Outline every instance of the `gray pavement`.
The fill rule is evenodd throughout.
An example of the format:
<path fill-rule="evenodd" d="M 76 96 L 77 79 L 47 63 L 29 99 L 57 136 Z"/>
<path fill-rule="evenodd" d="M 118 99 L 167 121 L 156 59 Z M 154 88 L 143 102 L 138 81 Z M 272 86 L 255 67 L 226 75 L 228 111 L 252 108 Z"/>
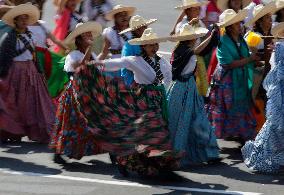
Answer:
<path fill-rule="evenodd" d="M 125 178 L 121 177 L 115 167 L 111 165 L 107 155 L 102 155 L 86 157 L 79 161 L 69 161 L 69 165 L 61 166 L 53 163 L 51 159 L 52 154 L 46 146 L 35 143 L 25 142 L 20 144 L 6 145 L 0 145 L 0 195 L 29 195 L 33 194 L 48 195 L 67 195 L 71 194 L 102 195 L 155 195 L 162 194 L 166 195 L 183 194 L 192 194 L 196 195 L 211 194 L 268 194 L 279 195 L 284 194 L 284 175 L 266 175 L 254 173 L 247 169 L 243 163 L 238 145 L 234 142 L 218 141 L 222 150 L 222 154 L 225 159 L 219 165 L 201 166 L 195 166 L 176 172 L 181 178 L 176 181 L 145 181 L 136 176 Z M 132 5 L 138 7 L 138 13 L 147 18 L 156 18 L 160 21 L 152 26 L 161 35 L 168 35 L 179 13 L 172 8 L 181 1 L 179 0 L 116 0 L 117 4 Z M 54 27 L 53 20 L 55 13 L 50 0 L 47 1 L 44 19 L 48 22 L 50 30 Z M 174 45 L 170 43 L 161 44 L 160 50 L 170 52 Z"/>

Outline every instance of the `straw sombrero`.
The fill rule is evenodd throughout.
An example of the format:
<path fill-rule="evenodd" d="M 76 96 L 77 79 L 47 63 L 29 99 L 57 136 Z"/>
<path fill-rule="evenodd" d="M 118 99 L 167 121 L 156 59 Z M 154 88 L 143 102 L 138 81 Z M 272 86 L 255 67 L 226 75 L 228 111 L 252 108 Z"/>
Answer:
<path fill-rule="evenodd" d="M 200 7 L 204 5 L 207 5 L 209 2 L 205 0 L 183 0 L 182 3 L 183 4 L 176 7 L 174 8 L 177 9 L 183 9 L 181 10 L 187 9 L 193 7 Z"/>
<path fill-rule="evenodd" d="M 284 0 L 277 0 L 276 3 L 276 8 L 275 13 L 284 8 Z"/>
<path fill-rule="evenodd" d="M 196 28 L 188 24 L 185 24 L 181 29 L 178 34 L 176 34 L 170 37 L 169 40 L 173 42 L 182 41 L 192 40 L 200 38 L 204 36 L 208 33 L 209 30 L 205 28 L 200 27 L 196 27 Z"/>
<path fill-rule="evenodd" d="M 241 10 L 237 13 L 232 9 L 226 9 L 219 17 L 219 23 L 217 23 L 218 26 L 222 28 L 222 27 L 226 27 L 236 23 L 242 21 L 247 17 L 248 11 L 244 9 L 245 10 Z"/>
<path fill-rule="evenodd" d="M 115 15 L 122 12 L 128 12 L 128 15 L 132 16 L 136 10 L 136 8 L 134 7 L 125 6 L 121 5 L 116 5 L 112 10 L 105 15 L 105 19 L 109 20 L 113 20 L 114 19 L 114 15 Z"/>
<path fill-rule="evenodd" d="M 275 37 L 283 37 L 284 29 L 284 22 L 280 22 L 282 23 L 279 23 L 276 25 L 271 29 L 271 34 Z"/>
<path fill-rule="evenodd" d="M 62 5 L 65 5 L 66 4 L 68 0 L 53 0 L 53 4 L 58 7 Z M 76 0 L 77 2 L 78 3 L 79 3 L 83 0 Z"/>
<path fill-rule="evenodd" d="M 77 24 L 75 29 L 68 35 L 64 41 L 64 42 L 66 45 L 70 45 L 74 44 L 75 40 L 76 37 L 84 33 L 88 32 L 92 32 L 94 38 L 100 35 L 102 31 L 102 25 L 97 22 L 87 22 L 85 23 L 79 23 Z"/>
<path fill-rule="evenodd" d="M 35 6 L 31 4 L 21 4 L 17 6 L 15 6 L 12 8 L 2 17 L 2 21 L 10 26 L 15 27 L 14 20 L 15 17 L 22 15 L 27 15 L 29 16 L 28 25 L 31 25 L 35 23 L 39 20 L 40 16 L 40 12 L 38 8 Z"/>
<path fill-rule="evenodd" d="M 271 14 L 275 13 L 276 9 L 276 5 L 275 2 L 272 2 L 266 5 L 260 4 L 255 7 L 254 7 L 253 11 L 253 15 L 252 19 L 248 21 L 245 25 L 245 26 L 249 27 L 254 25 L 257 20 L 258 20 L 267 14 L 271 13 Z"/>
<path fill-rule="evenodd" d="M 143 34 L 140 38 L 136 38 L 128 41 L 129 44 L 132 45 L 142 45 L 153 44 L 163 42 L 165 42 L 170 38 L 166 37 L 161 37 L 161 38 L 157 36 L 157 34 L 153 32 L 152 28 L 147 28 L 143 33 Z"/>
<path fill-rule="evenodd" d="M 218 0 L 217 3 L 217 7 L 222 11 L 227 10 L 225 9 L 229 9 L 228 2 L 229 4 L 229 0 Z M 242 2 L 242 7 L 244 8 L 249 5 L 252 1 L 253 0 L 241 0 Z"/>
<path fill-rule="evenodd" d="M 144 26 L 147 26 L 157 21 L 157 19 L 151 19 L 147 20 L 142 17 L 138 15 L 134 15 L 136 16 L 132 16 L 130 20 L 129 25 L 130 27 L 120 32 L 119 34 L 123 34 L 128 32 L 136 30 Z"/>
<path fill-rule="evenodd" d="M 13 8 L 15 6 L 1 5 L 0 6 L 0 20 L 2 18 L 4 14 L 6 14 L 9 10 Z"/>

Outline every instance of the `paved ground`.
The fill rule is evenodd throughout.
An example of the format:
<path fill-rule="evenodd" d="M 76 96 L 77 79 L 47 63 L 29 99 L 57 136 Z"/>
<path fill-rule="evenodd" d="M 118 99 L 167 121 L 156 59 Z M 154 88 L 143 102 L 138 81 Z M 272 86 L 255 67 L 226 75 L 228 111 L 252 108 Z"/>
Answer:
<path fill-rule="evenodd" d="M 263 175 L 250 172 L 244 165 L 237 144 L 232 142 L 219 141 L 225 159 L 221 164 L 212 166 L 194 166 L 176 173 L 183 179 L 175 182 L 157 181 L 145 181 L 135 176 L 128 178 L 124 178 L 119 175 L 115 167 L 110 164 L 107 155 L 102 155 L 83 158 L 81 161 L 71 161 L 68 165 L 63 167 L 55 164 L 51 161 L 52 154 L 45 146 L 34 143 L 26 143 L 0 146 L 0 195 L 29 195 L 33 194 L 48 195 L 90 194 L 107 195 L 151 195 L 165 194 L 163 195 L 186 194 L 202 195 L 205 194 L 232 194 L 236 195 L 245 194 L 268 194 L 279 195 L 284 194 L 284 175 Z M 172 8 L 181 1 L 179 0 L 118 0 L 115 2 L 127 5 L 133 5 L 139 8 L 138 13 L 147 18 L 157 18 L 160 20 L 152 27 L 161 35 L 168 35 L 179 13 Z M 46 4 L 45 20 L 49 22 L 49 27 L 53 28 L 52 18 L 55 14 L 51 4 L 51 0 Z M 173 48 L 173 44 L 167 43 L 160 46 L 162 51 L 170 52 Z"/>

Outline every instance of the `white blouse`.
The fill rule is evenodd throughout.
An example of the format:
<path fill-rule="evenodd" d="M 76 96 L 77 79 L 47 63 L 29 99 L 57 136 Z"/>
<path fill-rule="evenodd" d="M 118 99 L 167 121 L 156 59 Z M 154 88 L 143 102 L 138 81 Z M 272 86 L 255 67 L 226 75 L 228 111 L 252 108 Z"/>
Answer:
<path fill-rule="evenodd" d="M 180 33 L 179 32 L 186 23 L 187 25 L 189 21 L 188 21 L 186 17 L 184 17 L 182 21 L 177 24 L 175 31 L 176 34 Z M 199 21 L 199 27 L 201 27 L 206 28 L 205 24 L 200 20 Z"/>
<path fill-rule="evenodd" d="M 77 67 L 78 63 L 81 63 L 83 59 L 85 54 L 79 51 L 79 50 L 75 50 L 71 52 L 67 55 L 65 60 L 64 71 L 69 72 L 75 72 L 75 70 Z M 97 59 L 95 58 L 97 57 L 95 53 L 92 53 L 92 54 L 93 59 Z"/>
<path fill-rule="evenodd" d="M 104 67 L 104 71 L 117 71 L 121 69 L 122 68 L 124 68 L 128 69 L 134 73 L 134 80 L 139 84 L 151 84 L 155 81 L 156 75 L 156 74 L 153 68 L 140 56 L 129 56 L 127 57 L 123 57 L 119 59 L 114 59 L 106 60 L 104 61 L 105 65 Z M 171 67 L 170 63 L 163 58 L 161 58 L 160 61 L 160 67 L 164 78 L 162 83 L 168 87 L 172 80 L 172 74 Z"/>
<path fill-rule="evenodd" d="M 196 68 L 196 64 L 197 60 L 196 55 L 195 55 L 191 56 L 191 57 L 188 63 L 183 70 L 181 74 L 182 75 L 186 75 L 191 73 L 194 72 L 195 68 Z"/>
<path fill-rule="evenodd" d="M 113 28 L 114 27 L 109 27 L 105 29 L 104 30 L 102 34 L 105 38 L 109 40 L 111 45 L 110 44 L 110 49 L 118 50 L 123 48 L 123 47 L 125 43 L 124 39 L 119 35 L 117 33 Z M 116 54 L 112 55 L 112 58 L 120 58 L 121 56 L 121 54 Z M 124 34 L 127 36 L 127 38 L 131 39 L 131 33 L 129 32 Z"/>
<path fill-rule="evenodd" d="M 33 56 L 31 52 L 28 49 L 20 55 L 14 58 L 13 57 L 13 61 L 28 61 L 33 60 Z M 25 47 L 24 43 L 18 38 L 17 37 L 16 49 L 19 50 Z M 25 39 L 29 41 L 31 46 L 34 47 L 33 37 L 33 35 L 31 40 L 28 36 L 29 35 L 24 34 L 20 34 L 25 37 Z"/>
<path fill-rule="evenodd" d="M 47 48 L 47 43 L 46 45 L 47 39 L 47 33 L 51 32 L 46 28 L 45 24 L 47 23 L 41 20 L 39 20 L 40 25 L 32 26 L 28 26 L 28 28 L 32 33 L 33 38 L 34 42 L 37 47 Z"/>

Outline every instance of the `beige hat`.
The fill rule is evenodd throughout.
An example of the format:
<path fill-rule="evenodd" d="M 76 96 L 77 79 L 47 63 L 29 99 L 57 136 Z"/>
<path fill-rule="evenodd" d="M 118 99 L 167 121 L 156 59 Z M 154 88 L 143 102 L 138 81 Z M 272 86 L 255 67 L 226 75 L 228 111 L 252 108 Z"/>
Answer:
<path fill-rule="evenodd" d="M 209 2 L 205 0 L 183 0 L 182 3 L 183 4 L 176 7 L 174 8 L 177 9 L 184 9 L 182 10 L 187 9 L 193 7 L 200 7 L 204 5 L 207 5 Z"/>
<path fill-rule="evenodd" d="M 142 17 L 138 15 L 134 15 L 136 16 L 132 16 L 130 20 L 129 25 L 130 27 L 120 32 L 119 34 L 123 34 L 128 32 L 133 31 L 140 28 L 144 26 L 147 26 L 157 21 L 157 19 L 151 19 L 147 20 Z"/>
<path fill-rule="evenodd" d="M 264 16 L 270 13 L 272 14 L 275 13 L 276 9 L 276 5 L 275 2 L 272 2 L 266 5 L 260 4 L 254 7 L 253 11 L 253 15 L 252 19 L 248 21 L 245 25 L 245 26 L 249 27 L 254 25 L 256 21 L 263 17 Z"/>
<path fill-rule="evenodd" d="M 22 15 L 28 15 L 29 17 L 28 25 L 30 25 L 34 24 L 38 21 L 40 17 L 40 13 L 39 9 L 35 6 L 31 4 L 21 4 L 17 6 L 15 6 L 11 9 L 2 17 L 2 21 L 7 24 L 13 27 L 15 27 L 14 20 L 15 17 Z"/>
<path fill-rule="evenodd" d="M 58 7 L 62 5 L 65 5 L 66 4 L 68 0 L 53 0 L 53 4 Z M 78 3 L 79 3 L 83 0 L 76 0 L 77 2 Z"/>
<path fill-rule="evenodd" d="M 275 37 L 284 37 L 284 22 L 280 22 L 282 23 L 279 23 L 272 28 L 271 30 L 271 34 Z"/>
<path fill-rule="evenodd" d="M 166 37 L 159 38 L 156 33 L 153 32 L 152 28 L 147 28 L 143 33 L 143 34 L 140 38 L 136 38 L 128 41 L 130 45 L 142 45 L 153 44 L 163 42 L 165 42 L 170 38 Z"/>
<path fill-rule="evenodd" d="M 100 35 L 102 31 L 102 25 L 97 22 L 87 22 L 85 23 L 79 23 L 77 24 L 75 29 L 68 35 L 64 41 L 64 42 L 66 45 L 70 45 L 74 44 L 75 40 L 76 37 L 84 33 L 88 32 L 92 32 L 94 38 Z"/>
<path fill-rule="evenodd" d="M 136 10 L 136 8 L 135 7 L 131 7 L 120 5 L 116 5 L 112 10 L 105 15 L 105 19 L 109 20 L 113 20 L 114 19 L 114 15 L 122 12 L 128 12 L 129 15 L 132 16 Z"/>
<path fill-rule="evenodd" d="M 217 3 L 217 7 L 222 11 L 227 10 L 225 9 L 229 9 L 228 2 L 229 4 L 229 0 L 218 0 Z M 244 8 L 249 5 L 252 1 L 253 0 L 242 0 L 242 7 Z"/>
<path fill-rule="evenodd" d="M 209 30 L 205 28 L 201 27 L 196 27 L 196 28 L 188 24 L 185 24 L 181 29 L 178 34 L 176 34 L 170 37 L 169 40 L 173 42 L 182 41 L 192 40 L 203 37 L 204 36 L 208 33 Z"/>
<path fill-rule="evenodd" d="M 241 10 L 237 13 L 232 9 L 226 9 L 219 17 L 219 23 L 216 24 L 220 27 L 226 27 L 236 23 L 239 22 L 243 21 L 247 16 L 248 13 L 247 10 Z"/>
<path fill-rule="evenodd" d="M 6 14 L 9 10 L 13 8 L 15 6 L 1 5 L 0 6 L 0 20 L 2 18 L 4 14 Z"/>
<path fill-rule="evenodd" d="M 284 8 L 284 0 L 277 0 L 276 3 L 276 9 L 275 13 Z"/>

